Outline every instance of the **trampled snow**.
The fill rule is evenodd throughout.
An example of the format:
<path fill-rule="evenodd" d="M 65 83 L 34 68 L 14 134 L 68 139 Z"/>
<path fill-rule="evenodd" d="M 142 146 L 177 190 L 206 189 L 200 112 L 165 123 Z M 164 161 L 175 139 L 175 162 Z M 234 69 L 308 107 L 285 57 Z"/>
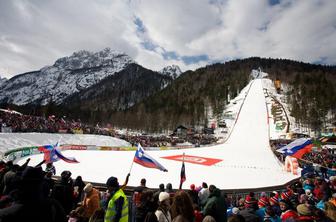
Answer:
<path fill-rule="evenodd" d="M 122 184 L 129 170 L 131 174 L 128 186 L 138 186 L 140 182 L 141 178 L 146 178 L 148 187 L 157 188 L 160 183 L 172 183 L 173 188 L 178 188 L 180 178 L 181 162 L 174 160 L 164 158 L 183 154 L 194 157 L 188 159 L 194 163 L 185 162 L 187 180 L 182 187 L 189 188 L 190 184 L 200 185 L 203 181 L 223 189 L 255 188 L 282 185 L 298 177 L 290 173 L 284 171 L 282 163 L 274 156 L 269 146 L 269 139 L 268 118 L 264 94 L 262 85 L 264 80 L 260 79 L 256 79 L 251 81 L 243 93 L 243 105 L 231 134 L 227 141 L 223 144 L 200 148 L 173 150 L 151 151 L 147 150 L 146 152 L 153 157 L 169 170 L 165 172 L 154 169 L 146 168 L 135 163 L 132 164 L 135 151 L 63 151 L 64 156 L 73 156 L 81 163 L 75 164 L 71 164 L 61 161 L 55 163 L 58 176 L 64 170 L 70 170 L 74 179 L 77 175 L 81 175 L 85 181 L 89 181 L 105 183 L 110 176 L 116 176 Z M 27 136 L 27 144 L 20 139 L 15 139 L 18 135 L 12 134 L 5 135 L 1 133 L 0 146 L 4 148 L 4 144 L 8 144 L 9 137 L 20 146 L 32 145 L 32 141 L 44 144 L 57 142 L 49 135 L 41 134 L 42 140 L 38 134 L 31 136 Z M 87 143 L 99 145 L 103 138 L 96 136 L 91 136 L 90 140 L 86 141 L 79 139 L 73 142 L 76 144 L 83 144 Z M 34 165 L 40 162 L 44 157 L 40 155 L 31 156 L 30 165 Z M 219 159 L 220 162 L 211 165 L 205 165 L 207 159 Z M 116 146 L 115 140 L 105 145 Z M 19 164 L 23 163 L 27 157 L 19 160 Z M 68 135 L 75 138 L 78 135 Z"/>

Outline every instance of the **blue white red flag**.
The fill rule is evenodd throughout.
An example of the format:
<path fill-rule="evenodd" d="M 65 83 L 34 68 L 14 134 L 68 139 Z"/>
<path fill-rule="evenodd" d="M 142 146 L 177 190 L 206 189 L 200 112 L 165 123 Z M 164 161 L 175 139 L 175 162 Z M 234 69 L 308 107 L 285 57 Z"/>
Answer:
<path fill-rule="evenodd" d="M 43 152 L 44 154 L 44 159 L 46 163 L 55 162 L 59 160 L 60 159 L 66 162 L 71 163 L 78 163 L 78 162 L 75 158 L 71 157 L 66 157 L 60 152 L 59 147 L 59 143 L 54 144 L 56 145 L 46 145 L 38 148 L 38 150 Z"/>
<path fill-rule="evenodd" d="M 305 154 L 311 152 L 311 150 L 313 146 L 312 140 L 309 138 L 300 138 L 277 150 L 278 152 L 282 153 L 287 156 L 292 156 L 299 159 Z"/>
<path fill-rule="evenodd" d="M 134 162 L 145 167 L 151 168 L 155 168 L 165 172 L 168 172 L 168 170 L 153 158 L 151 156 L 144 152 L 144 151 L 140 144 L 139 145 L 138 143 L 137 148 L 134 158 Z"/>

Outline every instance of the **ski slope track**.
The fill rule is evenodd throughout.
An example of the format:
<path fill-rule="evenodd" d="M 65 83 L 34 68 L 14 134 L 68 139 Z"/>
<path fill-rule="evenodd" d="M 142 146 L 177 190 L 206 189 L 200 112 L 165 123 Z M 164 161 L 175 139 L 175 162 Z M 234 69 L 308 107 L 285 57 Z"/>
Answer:
<path fill-rule="evenodd" d="M 141 178 L 146 178 L 148 187 L 153 188 L 157 188 L 160 183 L 172 183 L 174 189 L 178 189 L 182 162 L 176 160 L 172 160 L 173 156 L 185 154 L 187 156 L 193 156 L 193 158 L 185 158 L 190 162 L 185 162 L 186 174 L 186 180 L 182 188 L 189 188 L 190 184 L 201 185 L 202 182 L 215 185 L 221 189 L 242 189 L 268 187 L 282 185 L 298 177 L 283 170 L 283 166 L 277 159 L 272 152 L 269 146 L 269 139 L 268 118 L 262 84 L 263 79 L 255 79 L 250 82 L 248 86 L 250 88 L 246 96 L 235 125 L 229 137 L 225 143 L 218 145 L 195 149 L 166 150 L 158 151 L 145 151 L 168 169 L 168 172 L 163 172 L 156 169 L 146 168 L 134 163 L 131 170 L 131 174 L 128 185 L 131 186 L 138 186 L 140 182 Z M 85 181 L 104 183 L 111 176 L 118 177 L 119 183 L 123 183 L 125 178 L 131 167 L 135 151 L 69 151 L 63 151 L 64 156 L 73 156 L 81 163 L 75 164 L 71 164 L 61 161 L 55 163 L 58 176 L 64 170 L 71 170 L 73 179 L 80 174 Z M 29 157 L 31 158 L 30 165 L 38 164 L 43 158 L 42 154 Z M 25 157 L 18 162 L 21 164 L 25 161 Z"/>

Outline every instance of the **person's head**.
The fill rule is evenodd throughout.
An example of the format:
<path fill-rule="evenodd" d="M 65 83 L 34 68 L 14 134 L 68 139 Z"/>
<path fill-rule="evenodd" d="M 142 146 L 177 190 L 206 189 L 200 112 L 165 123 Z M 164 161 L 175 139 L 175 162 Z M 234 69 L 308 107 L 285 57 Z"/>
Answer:
<path fill-rule="evenodd" d="M 172 218 L 174 218 L 179 215 L 181 215 L 186 219 L 190 221 L 193 221 L 194 217 L 192 201 L 190 197 L 185 191 L 181 190 L 179 192 L 178 190 L 174 196 L 172 206 L 171 205 Z"/>
<path fill-rule="evenodd" d="M 195 185 L 193 184 L 191 184 L 190 187 L 191 190 L 195 190 Z"/>
<path fill-rule="evenodd" d="M 167 183 L 166 186 L 166 191 L 168 192 L 172 192 L 172 184 L 171 183 Z"/>
<path fill-rule="evenodd" d="M 313 212 L 310 206 L 306 204 L 301 204 L 297 206 L 297 211 L 300 216 L 312 216 Z"/>
<path fill-rule="evenodd" d="M 269 202 L 271 206 L 278 205 L 278 198 L 277 200 L 276 196 L 272 196 L 274 197 L 270 197 Z"/>
<path fill-rule="evenodd" d="M 208 186 L 206 182 L 203 182 L 202 184 L 202 188 L 208 188 Z"/>
<path fill-rule="evenodd" d="M 283 199 L 279 201 L 279 206 L 282 212 L 284 212 L 289 209 L 291 208 L 291 204 L 289 200 L 288 200 Z"/>
<path fill-rule="evenodd" d="M 261 208 L 265 207 L 269 205 L 269 201 L 267 197 L 266 196 L 262 196 L 258 201 L 258 207 Z"/>
<path fill-rule="evenodd" d="M 170 195 L 166 192 L 161 192 L 159 195 L 159 205 L 162 206 L 162 205 L 169 206 L 170 204 Z"/>
<path fill-rule="evenodd" d="M 142 178 L 140 182 L 141 186 L 146 186 L 146 179 L 144 178 Z"/>
<path fill-rule="evenodd" d="M 93 188 L 92 184 L 90 183 L 86 184 L 86 185 L 83 189 L 83 190 L 86 194 L 90 194 L 92 192 Z"/>
<path fill-rule="evenodd" d="M 163 183 L 162 182 L 159 186 L 159 190 L 162 191 L 164 191 L 164 187 L 165 188 Z"/>
<path fill-rule="evenodd" d="M 49 168 L 53 166 L 52 162 L 48 162 L 46 166 L 48 167 L 46 168 Z"/>
<path fill-rule="evenodd" d="M 119 189 L 119 185 L 118 180 L 116 177 L 111 176 L 107 181 L 106 184 L 109 191 L 110 192 L 114 191 Z"/>
<path fill-rule="evenodd" d="M 216 221 L 212 216 L 208 215 L 207 216 L 206 215 L 202 221 L 203 222 L 216 222 Z"/>
<path fill-rule="evenodd" d="M 210 193 L 214 193 L 216 189 L 217 189 L 215 185 L 210 185 L 209 187 L 209 191 Z"/>
<path fill-rule="evenodd" d="M 67 181 L 71 178 L 71 174 L 72 175 L 70 171 L 66 170 L 62 172 L 61 174 L 61 178 L 63 181 Z"/>

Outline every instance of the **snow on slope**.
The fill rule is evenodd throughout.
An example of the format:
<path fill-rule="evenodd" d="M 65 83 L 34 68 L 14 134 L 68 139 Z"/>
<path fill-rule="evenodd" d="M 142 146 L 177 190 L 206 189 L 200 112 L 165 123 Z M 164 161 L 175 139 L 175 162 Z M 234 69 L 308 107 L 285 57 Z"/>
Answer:
<path fill-rule="evenodd" d="M 128 185 L 133 186 L 137 186 L 141 178 L 147 178 L 147 183 L 148 187 L 157 188 L 160 183 L 172 183 L 174 188 L 178 188 L 181 166 L 181 162 L 163 158 L 163 157 L 186 154 L 195 157 L 188 159 L 194 163 L 186 162 L 186 171 L 187 179 L 183 186 L 188 188 L 190 184 L 200 185 L 204 181 L 209 184 L 213 184 L 222 189 L 254 188 L 271 186 L 282 185 L 298 177 L 286 172 L 282 170 L 282 165 L 273 154 L 269 146 L 269 136 L 267 120 L 267 112 L 261 79 L 255 79 L 250 84 L 251 87 L 245 99 L 236 124 L 231 135 L 226 143 L 205 148 L 193 149 L 154 151 L 146 151 L 168 169 L 168 172 L 164 172 L 154 169 L 146 168 L 136 164 L 132 164 L 134 155 L 134 151 L 65 151 L 63 155 L 70 156 L 74 156 L 81 162 L 77 164 L 70 164 L 60 161 L 54 163 L 57 169 L 58 175 L 64 170 L 69 170 L 73 173 L 73 177 L 81 175 L 85 181 L 92 181 L 105 183 L 109 176 L 117 176 L 121 184 L 132 166 L 130 180 Z M 212 165 L 204 165 L 205 158 L 220 159 L 220 162 Z M 42 159 L 42 155 L 35 155 L 31 161 L 31 165 L 37 164 Z M 24 158 L 18 162 L 22 163 L 26 160 Z"/>
<path fill-rule="evenodd" d="M 94 53 L 86 51 L 81 51 L 73 53 L 71 56 L 58 59 L 54 65 L 45 67 L 38 71 L 28 73 L 16 76 L 6 82 L 0 90 L 0 101 L 5 101 L 19 105 L 22 105 L 33 102 L 39 103 L 44 105 L 51 101 L 55 102 L 58 104 L 62 102 L 64 98 L 85 88 L 87 88 L 97 83 L 104 78 L 122 70 L 131 63 L 135 63 L 130 57 L 123 53 L 106 48 L 102 51 Z"/>
<path fill-rule="evenodd" d="M 0 133 L 0 151 L 3 152 L 13 149 L 18 148 L 33 146 L 38 146 L 51 144 L 55 144 L 58 142 L 61 144 L 90 145 L 105 146 L 131 146 L 128 142 L 117 138 L 106 136 L 99 135 L 79 134 L 59 134 L 37 133 Z"/>

